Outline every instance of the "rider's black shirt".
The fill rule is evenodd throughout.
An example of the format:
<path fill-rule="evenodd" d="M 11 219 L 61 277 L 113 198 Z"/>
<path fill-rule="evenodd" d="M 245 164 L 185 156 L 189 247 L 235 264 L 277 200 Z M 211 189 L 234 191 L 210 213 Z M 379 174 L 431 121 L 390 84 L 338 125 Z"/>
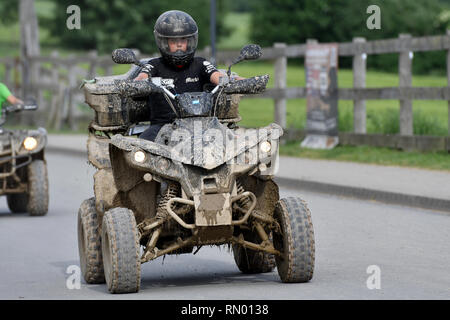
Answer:
<path fill-rule="evenodd" d="M 161 77 L 163 84 L 168 84 L 171 92 L 177 94 L 188 92 L 202 92 L 205 84 L 210 84 L 210 77 L 217 69 L 209 62 L 203 58 L 199 57 L 195 57 L 191 63 L 183 68 L 176 68 L 165 64 L 162 58 L 151 59 L 145 66 L 141 72 L 145 72 L 151 77 Z M 150 114 L 150 120 L 152 124 L 173 122 L 175 115 L 167 101 L 161 93 L 150 94 L 149 100 Z"/>

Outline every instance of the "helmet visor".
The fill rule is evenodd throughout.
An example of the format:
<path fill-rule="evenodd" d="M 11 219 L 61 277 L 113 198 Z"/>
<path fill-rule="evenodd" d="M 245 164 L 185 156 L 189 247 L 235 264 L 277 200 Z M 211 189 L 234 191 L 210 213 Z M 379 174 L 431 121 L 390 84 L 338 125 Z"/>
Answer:
<path fill-rule="evenodd" d="M 155 36 L 157 45 L 160 50 L 164 53 L 169 55 L 181 50 L 184 53 L 191 53 L 195 51 L 197 47 L 198 41 L 198 35 L 196 34 L 184 37 L 172 37 L 162 36 L 155 32 Z"/>

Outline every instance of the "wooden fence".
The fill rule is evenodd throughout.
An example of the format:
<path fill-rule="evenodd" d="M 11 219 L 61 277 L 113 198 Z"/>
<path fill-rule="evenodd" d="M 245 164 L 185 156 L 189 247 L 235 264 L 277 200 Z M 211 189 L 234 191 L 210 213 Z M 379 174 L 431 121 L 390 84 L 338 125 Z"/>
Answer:
<path fill-rule="evenodd" d="M 418 37 L 414 38 L 407 34 L 400 34 L 399 38 L 373 41 L 367 41 L 363 38 L 355 38 L 351 43 L 338 43 L 338 55 L 345 57 L 353 57 L 353 88 L 338 88 L 338 100 L 352 100 L 354 104 L 354 133 L 340 132 L 339 139 L 341 144 L 352 145 L 366 145 L 386 147 L 408 150 L 434 151 L 439 150 L 450 151 L 450 29 L 446 35 L 438 36 Z M 305 57 L 307 44 L 286 46 L 288 45 L 280 43 L 271 48 L 264 48 L 262 59 L 275 60 L 275 71 L 274 88 L 267 89 L 263 94 L 253 98 L 273 98 L 275 105 L 274 121 L 286 128 L 286 99 L 306 98 L 306 87 L 286 87 L 287 59 Z M 412 100 L 448 100 L 448 137 L 443 137 L 413 135 L 413 121 Z M 415 52 L 447 50 L 447 87 L 412 87 L 412 60 Z M 395 135 L 375 134 L 367 134 L 366 127 L 366 100 L 380 100 L 378 99 L 400 100 L 400 133 Z M 366 88 L 366 62 L 369 54 L 399 53 L 399 87 Z M 306 135 L 303 130 L 288 129 L 285 138 L 290 139 L 300 140 Z M 218 61 L 227 61 L 231 58 L 225 53 L 219 53 Z M 310 43 L 318 43 L 313 38 Z"/>
<path fill-rule="evenodd" d="M 39 107 L 38 116 L 30 115 L 26 113 L 21 113 L 21 122 L 45 125 L 50 128 L 59 129 L 66 123 L 71 129 L 75 129 L 79 120 L 93 118 L 93 113 L 86 109 L 88 113 L 81 112 L 76 106 L 84 102 L 83 92 L 79 88 L 83 79 L 91 79 L 99 74 L 99 67 L 103 70 L 103 75 L 113 75 L 112 69 L 114 65 L 110 57 L 99 57 L 95 50 L 84 56 L 76 56 L 60 57 L 58 52 L 54 51 L 50 56 L 43 56 L 31 57 L 25 61 L 28 65 L 24 66 L 24 62 L 18 63 L 16 59 L 0 59 L 0 63 L 4 64 L 5 68 L 4 82 L 9 86 L 14 89 L 17 94 L 25 98 L 30 96 L 37 99 Z M 28 71 L 29 79 L 19 79 L 24 73 L 25 67 Z"/>
<path fill-rule="evenodd" d="M 340 143 L 354 145 L 362 144 L 403 149 L 438 150 L 450 150 L 450 86 L 443 87 L 412 87 L 412 62 L 413 52 L 447 50 L 447 78 L 450 85 L 450 29 L 446 35 L 422 37 L 413 37 L 402 33 L 398 38 L 372 41 L 366 41 L 362 38 L 356 38 L 351 42 L 338 44 L 338 54 L 342 57 L 353 57 L 353 88 L 338 88 L 338 99 L 354 101 L 354 133 L 340 132 Z M 79 87 L 82 79 L 90 79 L 99 74 L 99 68 L 103 69 L 103 75 L 112 75 L 113 63 L 110 56 L 98 56 L 94 50 L 89 55 L 60 57 L 56 51 L 49 57 L 32 57 L 27 61 L 30 72 L 31 81 L 21 81 L 30 85 L 27 89 L 23 84 L 24 92 L 31 92 L 37 97 L 49 127 L 60 128 L 65 122 L 72 128 L 76 127 L 78 119 L 88 117 L 79 112 L 75 105 L 85 100 Z M 274 121 L 286 128 L 286 99 L 306 98 L 306 87 L 287 87 L 286 77 L 287 71 L 287 59 L 305 57 L 307 44 L 289 45 L 278 43 L 272 47 L 264 48 L 261 60 L 274 60 L 274 88 L 270 88 L 256 98 L 268 98 L 274 100 L 275 108 Z M 449 137 L 429 137 L 413 135 L 413 123 L 412 100 L 449 100 Z M 395 135 L 366 134 L 366 107 L 365 100 L 392 99 L 400 101 L 400 133 Z M 399 87 L 366 88 L 366 61 L 369 54 L 399 53 Z M 22 65 L 17 59 L 0 59 L 0 63 L 5 64 L 5 74 L 4 81 L 13 88 L 18 88 Z M 237 51 L 217 52 L 216 59 L 217 64 L 228 64 L 238 55 Z M 286 138 L 291 139 L 301 139 L 306 134 L 302 130 L 286 129 Z M 210 49 L 197 52 L 199 56 L 210 57 Z M 50 93 L 50 102 L 45 101 L 45 92 Z M 317 42 L 311 38 L 310 42 Z"/>

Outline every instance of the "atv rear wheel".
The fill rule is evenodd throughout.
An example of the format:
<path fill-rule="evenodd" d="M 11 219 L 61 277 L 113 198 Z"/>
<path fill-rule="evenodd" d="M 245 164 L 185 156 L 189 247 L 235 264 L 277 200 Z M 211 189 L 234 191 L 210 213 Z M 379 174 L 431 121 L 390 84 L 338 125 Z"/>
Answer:
<path fill-rule="evenodd" d="M 8 194 L 7 197 L 7 203 L 9 208 L 11 212 L 16 213 L 22 213 L 27 212 L 28 199 L 28 195 L 25 193 L 21 193 L 17 194 Z"/>
<path fill-rule="evenodd" d="M 102 233 L 102 251 L 105 275 L 108 290 L 112 293 L 131 293 L 139 291 L 140 285 L 140 250 L 138 230 L 133 212 L 125 208 L 113 208 L 105 213 L 103 218 Z"/>
<path fill-rule="evenodd" d="M 48 210 L 48 203 L 49 199 L 48 190 L 48 183 L 47 168 L 45 162 L 42 160 L 33 160 L 28 166 L 28 199 L 27 210 L 31 216 L 42 216 L 46 214 Z"/>
<path fill-rule="evenodd" d="M 235 262 L 240 271 L 246 274 L 251 274 L 272 272 L 275 267 L 275 259 L 274 255 L 265 252 L 252 250 L 253 249 L 246 248 L 240 245 L 233 245 L 233 253 Z M 258 243 L 256 235 L 251 235 L 245 236 L 244 234 L 244 239 L 248 241 Z"/>
<path fill-rule="evenodd" d="M 315 247 L 314 232 L 310 212 L 306 204 L 302 199 L 295 197 L 288 197 L 278 201 L 275 209 L 274 216 L 281 228 L 280 232 L 273 232 L 273 240 L 275 249 L 281 252 L 282 256 L 276 256 L 276 263 L 279 276 L 283 282 L 306 282 L 312 279 L 314 269 L 315 255 Z"/>
<path fill-rule="evenodd" d="M 105 283 L 105 279 L 101 248 L 101 235 L 99 230 L 98 215 L 95 206 L 95 198 L 91 198 L 86 200 L 82 203 L 78 212 L 78 243 L 80 262 L 80 266 L 83 277 L 88 284 Z"/>

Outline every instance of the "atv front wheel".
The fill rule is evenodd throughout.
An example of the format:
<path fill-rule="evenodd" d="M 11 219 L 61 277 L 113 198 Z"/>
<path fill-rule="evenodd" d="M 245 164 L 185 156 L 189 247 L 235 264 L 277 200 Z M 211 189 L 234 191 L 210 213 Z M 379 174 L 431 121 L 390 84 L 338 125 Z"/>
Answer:
<path fill-rule="evenodd" d="M 275 259 L 274 255 L 265 252 L 252 250 L 253 249 L 246 248 L 240 245 L 233 245 L 232 248 L 235 262 L 240 271 L 246 274 L 251 274 L 272 272 L 275 267 Z M 258 243 L 258 241 L 255 241 L 257 237 L 253 235 L 244 235 L 244 239 L 248 241 Z"/>
<path fill-rule="evenodd" d="M 103 218 L 102 233 L 102 251 L 105 275 L 108 290 L 112 293 L 131 293 L 139 291 L 140 285 L 140 248 L 138 231 L 134 215 L 131 210 L 124 208 L 113 208 L 105 213 Z"/>
<path fill-rule="evenodd" d="M 276 263 L 279 276 L 283 282 L 306 282 L 312 279 L 314 269 L 315 255 L 315 247 L 314 232 L 310 212 L 306 204 L 302 199 L 295 197 L 288 197 L 278 201 L 274 213 L 274 217 L 279 224 L 281 228 L 280 232 L 273 232 L 273 240 L 275 249 L 281 252 L 282 256 L 276 256 Z"/>
<path fill-rule="evenodd" d="M 31 216 L 42 216 L 46 214 L 48 210 L 48 203 L 49 199 L 48 192 L 48 185 L 47 168 L 45 162 L 42 160 L 33 160 L 28 166 L 28 189 L 28 199 L 27 210 Z"/>
<path fill-rule="evenodd" d="M 7 197 L 7 203 L 9 208 L 11 212 L 16 213 L 22 213 L 27 212 L 28 199 L 28 195 L 25 193 L 21 193 L 17 194 L 8 194 Z"/>
<path fill-rule="evenodd" d="M 101 236 L 99 230 L 98 215 L 95 206 L 95 198 L 91 198 L 86 200 L 82 203 L 78 212 L 78 243 L 80 262 L 80 266 L 83 277 L 88 284 L 105 283 L 105 279 L 101 248 Z"/>

